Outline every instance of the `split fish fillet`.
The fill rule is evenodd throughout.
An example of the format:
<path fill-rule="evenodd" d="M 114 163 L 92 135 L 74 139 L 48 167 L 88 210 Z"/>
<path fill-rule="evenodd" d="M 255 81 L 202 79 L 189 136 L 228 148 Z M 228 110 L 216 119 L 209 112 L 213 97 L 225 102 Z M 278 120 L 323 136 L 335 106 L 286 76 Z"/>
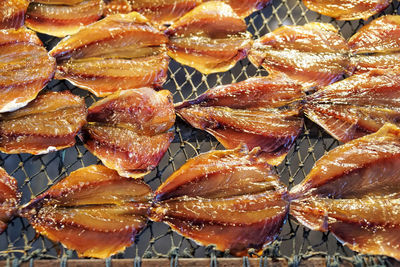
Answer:
<path fill-rule="evenodd" d="M 390 70 L 396 68 L 400 65 L 400 15 L 387 15 L 376 19 L 367 25 L 363 27 L 354 35 L 353 35 L 349 41 L 350 48 L 353 54 L 352 63 L 356 73 L 362 73 L 377 69 L 385 69 Z"/>
<path fill-rule="evenodd" d="M 11 154 L 20 153 L 43 154 L 72 146 L 75 144 L 75 137 L 86 122 L 86 115 L 87 113 L 84 99 L 72 94 L 68 91 L 62 92 L 48 92 L 40 95 L 25 107 L 13 112 L 5 113 L 0 115 L 0 151 Z"/>
<path fill-rule="evenodd" d="M 169 37 L 168 50 L 168 55 L 180 63 L 192 67 L 205 74 L 228 71 L 240 60 L 246 57 L 251 47 L 252 43 L 251 34 L 246 31 L 246 26 L 245 21 L 236 14 L 229 5 L 222 2 L 214 1 L 201 4 L 186 14 L 168 28 L 165 32 Z"/>
<path fill-rule="evenodd" d="M 21 195 L 18 191 L 18 185 L 16 180 L 12 177 L 2 168 L 0 168 L 0 227 L 0 233 L 6 230 L 9 221 L 16 215 Z"/>
<path fill-rule="evenodd" d="M 387 122 L 398 125 L 400 121 L 400 79 L 399 72 L 395 72 L 380 70 L 376 70 L 370 72 L 354 75 L 346 79 L 326 87 L 312 95 L 306 97 L 304 109 L 306 116 L 318 124 L 334 137 L 343 143 L 377 131 Z"/>
<path fill-rule="evenodd" d="M 244 143 L 250 149 L 261 147 L 262 156 L 272 165 L 279 165 L 291 148 L 302 129 L 303 121 L 299 114 L 299 108 L 295 105 L 286 107 L 284 106 L 302 97 L 302 86 L 290 80 L 280 76 L 270 76 L 252 78 L 233 84 L 220 86 L 210 89 L 196 99 L 187 101 L 176 105 L 176 113 L 194 127 L 209 132 L 228 149 L 233 149 Z"/>
<path fill-rule="evenodd" d="M 104 5 L 102 0 L 89 0 L 76 3 L 77 1 L 68 4 L 64 3 L 70 1 L 35 1 L 29 5 L 25 22 L 27 26 L 35 31 L 58 37 L 62 37 L 76 33 L 83 27 L 92 23 L 100 19 L 103 13 L 103 7 Z"/>
<path fill-rule="evenodd" d="M 301 26 L 283 26 L 270 33 L 266 34 L 255 42 L 249 54 L 250 61 L 257 67 L 262 66 L 271 74 L 278 73 L 283 73 L 287 75 L 291 78 L 303 83 L 305 88 L 316 86 L 322 86 L 330 84 L 342 78 L 344 74 L 351 72 L 349 68 L 350 66 L 349 48 L 344 38 L 339 34 L 337 29 L 330 24 L 314 22 Z"/>
<path fill-rule="evenodd" d="M 135 235 L 145 227 L 152 194 L 150 187 L 140 180 L 131 179 L 119 176 L 117 172 L 100 165 L 93 165 L 73 172 L 67 177 L 53 186 L 46 192 L 38 196 L 20 209 L 20 215 L 26 218 L 37 232 L 56 242 L 60 242 L 69 249 L 76 250 L 79 256 L 105 258 L 122 251 L 134 242 Z"/>
<path fill-rule="evenodd" d="M 247 250 L 251 248 L 255 249 L 257 253 L 276 238 L 286 218 L 288 210 L 288 203 L 285 199 L 287 194 L 285 186 L 280 183 L 277 176 L 268 164 L 257 157 L 257 149 L 251 152 L 241 151 L 237 150 L 215 151 L 202 154 L 189 160 L 162 184 L 155 193 L 154 203 L 150 213 L 150 219 L 154 221 L 160 221 L 168 224 L 176 231 L 184 236 L 192 239 L 204 246 L 215 245 L 218 250 L 228 250 L 235 255 L 247 255 Z"/>
<path fill-rule="evenodd" d="M 51 55 L 57 59 L 57 65 L 56 79 L 66 79 L 77 86 L 89 90 L 97 96 L 103 97 L 120 90 L 152 86 L 160 86 L 166 81 L 169 60 L 165 46 L 168 41 L 166 36 L 151 26 L 146 18 L 135 12 L 127 14 L 111 15 L 82 29 L 78 33 L 65 38 L 50 51 Z"/>
<path fill-rule="evenodd" d="M 390 0 L 303 0 L 304 5 L 311 10 L 324 15 L 332 17 L 338 20 L 353 20 L 362 19 L 366 20 L 373 15 L 377 14 L 389 6 L 392 1 Z"/>
<path fill-rule="evenodd" d="M 291 199 L 291 213 L 298 221 L 312 230 L 325 231 L 330 231 L 343 243 L 350 248 L 361 253 L 385 255 L 400 259 L 400 245 L 398 241 L 400 237 L 400 171 L 398 167 L 400 163 L 400 129 L 393 124 L 385 124 L 378 132 L 349 142 L 330 151 L 317 161 L 314 167 L 306 178 L 301 184 L 296 186 L 290 191 Z"/>
<path fill-rule="evenodd" d="M 29 0 L 3 0 L 1 1 L 0 2 L 0 30 L 3 29 L 15 28 L 16 29 L 24 25 L 25 17 L 26 12 L 29 4 Z"/>
<path fill-rule="evenodd" d="M 42 90 L 53 77 L 56 65 L 55 60 L 47 52 L 42 43 L 34 32 L 23 28 L 17 30 L 13 29 L 4 30 L 0 30 L 0 113 L 12 111 L 16 110 L 26 105 L 31 101 L 36 98 L 37 94 Z"/>
<path fill-rule="evenodd" d="M 156 167 L 168 148 L 174 137 L 174 133 L 169 129 L 174 125 L 175 117 L 171 93 L 166 90 L 157 92 L 150 88 L 141 88 L 121 91 L 107 97 L 92 105 L 88 111 L 88 123 L 84 129 L 82 138 L 88 150 L 101 159 L 105 166 L 117 170 L 121 176 L 138 178 L 144 176 Z"/>

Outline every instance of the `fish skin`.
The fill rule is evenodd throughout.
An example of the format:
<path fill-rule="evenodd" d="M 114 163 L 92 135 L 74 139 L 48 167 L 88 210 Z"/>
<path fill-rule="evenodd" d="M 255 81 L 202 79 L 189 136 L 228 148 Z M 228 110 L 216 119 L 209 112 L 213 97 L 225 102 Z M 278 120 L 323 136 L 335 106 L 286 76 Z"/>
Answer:
<path fill-rule="evenodd" d="M 246 31 L 246 25 L 243 19 L 236 15 L 230 6 L 222 2 L 216 1 L 212 1 L 201 4 L 187 13 L 172 25 L 164 31 L 170 40 L 168 44 L 168 55 L 180 63 L 192 67 L 205 74 L 227 71 L 233 67 L 238 61 L 246 57 L 251 47 L 252 43 L 251 34 Z"/>
<path fill-rule="evenodd" d="M 36 98 L 37 94 L 42 90 L 53 77 L 56 65 L 55 60 L 47 52 L 42 43 L 34 32 L 24 28 L 16 29 L 0 30 L 0 113 L 9 112 L 23 107 Z"/>
<path fill-rule="evenodd" d="M 387 122 L 393 123 L 397 125 L 400 119 L 399 106 L 399 96 L 400 80 L 398 72 L 394 72 L 381 70 L 376 70 L 370 72 L 354 75 L 346 79 L 326 87 L 312 95 L 306 97 L 303 109 L 306 116 L 318 124 L 334 137 L 343 143 L 377 131 L 382 126 Z"/>
<path fill-rule="evenodd" d="M 37 232 L 56 242 L 61 242 L 66 248 L 76 250 L 79 256 L 105 258 L 122 251 L 133 243 L 135 235 L 145 227 L 147 220 L 147 213 L 151 203 L 152 192 L 149 186 L 142 181 L 119 176 L 117 172 L 100 165 L 92 165 L 73 172 L 67 177 L 53 186 L 46 192 L 38 196 L 20 209 L 19 214 L 27 219 Z"/>
<path fill-rule="evenodd" d="M 4 169 L 0 167 L 0 193 L 1 191 L 0 198 L 0 234 L 6 230 L 8 223 L 17 213 L 19 202 L 20 202 L 21 194 L 18 190 L 18 185 L 16 179 L 9 175 Z"/>
<path fill-rule="evenodd" d="M 303 3 L 307 8 L 320 14 L 332 17 L 338 20 L 355 20 L 362 19 L 366 20 L 373 15 L 377 14 L 381 11 L 388 7 L 392 0 L 303 0 Z"/>
<path fill-rule="evenodd" d="M 228 249 L 233 255 L 240 256 L 247 255 L 247 249 L 254 248 L 258 254 L 266 244 L 272 242 L 278 234 L 286 218 L 288 210 L 288 203 L 286 199 L 286 187 L 282 185 L 271 167 L 257 157 L 257 149 L 251 152 L 235 150 L 215 151 L 205 153 L 189 160 L 178 170 L 169 177 L 155 192 L 154 203 L 150 212 L 150 220 L 167 223 L 172 229 L 204 246 L 215 245 L 218 250 L 224 251 Z"/>
<path fill-rule="evenodd" d="M 89 151 L 102 160 L 103 164 L 112 169 L 116 169 L 121 176 L 136 178 L 140 178 L 147 174 L 156 167 L 164 155 L 174 138 L 174 133 L 170 130 L 175 121 L 175 115 L 172 100 L 172 96 L 170 92 L 166 90 L 157 92 L 150 88 L 140 88 L 120 91 L 94 104 L 89 108 L 88 115 L 88 123 L 85 127 L 81 138 Z"/>
<path fill-rule="evenodd" d="M 400 174 L 398 167 L 400 163 L 400 129 L 392 124 L 386 124 L 377 132 L 349 142 L 334 149 L 325 154 L 321 159 L 316 162 L 314 167 L 302 183 L 293 187 L 290 192 L 291 206 L 291 214 L 301 223 L 312 230 L 325 231 L 330 231 L 343 243 L 350 248 L 361 253 L 389 256 L 400 259 L 400 246 L 398 242 L 400 222 L 400 188 L 399 184 Z"/>
<path fill-rule="evenodd" d="M 26 12 L 29 4 L 29 1 L 25 0 L 4 0 L 0 2 L 0 30 L 13 28 L 17 29 L 23 26 L 24 25 L 25 17 Z"/>
<path fill-rule="evenodd" d="M 29 5 L 25 21 L 26 26 L 38 32 L 58 37 L 63 37 L 74 34 L 85 26 L 95 22 L 100 19 L 103 13 L 104 4 L 102 0 L 88 0 L 72 5 L 46 4 L 35 2 Z"/>
<path fill-rule="evenodd" d="M 70 93 L 69 91 L 61 92 L 47 92 L 40 95 L 33 101 L 23 108 L 13 112 L 0 114 L 0 152 L 11 154 L 19 153 L 42 154 L 66 148 L 75 145 L 75 137 L 86 122 L 86 107 L 83 99 Z"/>
<path fill-rule="evenodd" d="M 291 78 L 304 84 L 305 88 L 317 86 L 322 86 L 330 84 L 341 79 L 344 74 L 351 73 L 350 64 L 349 48 L 344 38 L 339 34 L 337 29 L 332 24 L 314 22 L 299 26 L 283 26 L 255 41 L 249 55 L 249 59 L 256 67 L 263 66 L 270 74 L 283 73 Z"/>
<path fill-rule="evenodd" d="M 355 74 L 362 73 L 377 69 L 386 69 L 388 70 L 396 68 L 400 62 L 400 15 L 387 15 L 378 18 L 361 28 L 357 33 L 352 36 L 348 42 L 353 55 L 352 62 Z"/>
<path fill-rule="evenodd" d="M 210 132 L 226 149 L 234 149 L 243 143 L 250 149 L 261 147 L 261 155 L 269 164 L 279 165 L 293 145 L 297 137 L 302 130 L 303 123 L 298 105 L 285 106 L 300 99 L 303 95 L 301 85 L 281 76 L 269 76 L 252 78 L 233 84 L 220 86 L 210 89 L 196 99 L 178 103 L 175 107 L 176 113 L 193 127 Z"/>
<path fill-rule="evenodd" d="M 101 97 L 109 95 L 119 90 L 123 90 L 150 86 L 159 87 L 166 81 L 169 59 L 166 52 L 167 37 L 150 25 L 148 20 L 137 12 L 126 14 L 111 15 L 82 29 L 77 33 L 62 40 L 48 53 L 57 59 L 57 65 L 56 79 L 66 79 L 75 85 L 88 90 L 97 96 Z"/>

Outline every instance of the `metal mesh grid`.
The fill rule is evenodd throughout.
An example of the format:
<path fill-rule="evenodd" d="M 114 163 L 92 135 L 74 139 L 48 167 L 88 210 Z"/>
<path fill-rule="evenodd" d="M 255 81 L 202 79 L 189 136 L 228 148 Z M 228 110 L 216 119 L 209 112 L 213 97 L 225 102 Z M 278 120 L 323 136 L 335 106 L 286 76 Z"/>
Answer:
<path fill-rule="evenodd" d="M 88 165 L 100 163 L 98 159 L 89 153 L 78 139 L 75 147 L 41 156 L 34 156 L 26 154 L 12 155 L 0 154 L 0 164 L 7 172 L 18 180 L 19 187 L 23 194 L 22 203 L 26 203 L 32 198 L 50 187 L 57 181 L 68 175 L 72 171 Z M 342 245 L 331 234 L 311 231 L 297 224 L 289 218 L 277 240 L 268 246 L 264 254 L 271 257 L 287 257 L 294 266 L 302 259 L 318 255 L 327 257 L 328 262 L 339 259 L 348 260 L 354 263 L 364 260 Z M 137 238 L 135 243 L 122 254 L 116 255 L 112 258 L 127 258 L 142 257 L 146 258 L 169 257 L 203 257 L 228 256 L 209 247 L 205 248 L 175 233 L 166 224 L 149 222 L 148 226 Z M 245 20 L 249 31 L 257 38 L 283 25 L 302 24 L 314 21 L 329 22 L 339 28 L 342 35 L 347 39 L 366 23 L 365 21 L 344 22 L 320 15 L 307 9 L 299 0 L 273 0 L 271 4 L 264 9 L 255 13 Z M 164 87 L 173 93 L 175 103 L 195 97 L 214 86 L 236 82 L 258 75 L 268 75 L 264 70 L 256 68 L 245 58 L 231 70 L 224 73 L 205 75 L 191 68 L 183 66 L 172 60 L 169 66 L 169 77 Z M 76 254 L 62 247 L 37 234 L 25 219 L 16 218 L 10 224 L 6 232 L 0 235 L 0 255 L 2 259 L 22 261 L 47 258 L 76 258 Z M 193 128 L 178 119 L 175 126 L 176 136 L 168 151 L 157 168 L 144 179 L 154 190 L 188 159 L 200 153 L 223 148 L 211 135 Z M 276 168 L 283 182 L 291 187 L 303 180 L 318 158 L 339 144 L 310 121 L 306 121 L 304 130 L 284 162 Z M 88 106 L 97 99 L 92 94 L 73 86 L 69 82 L 53 80 L 45 89 L 57 91 L 68 89 L 74 93 L 84 97 Z M 397 14 L 400 9 L 400 3 L 396 0 L 381 14 Z M 57 43 L 59 39 L 40 35 L 48 50 Z M 385 264 L 386 257 L 366 257 L 363 263 Z"/>

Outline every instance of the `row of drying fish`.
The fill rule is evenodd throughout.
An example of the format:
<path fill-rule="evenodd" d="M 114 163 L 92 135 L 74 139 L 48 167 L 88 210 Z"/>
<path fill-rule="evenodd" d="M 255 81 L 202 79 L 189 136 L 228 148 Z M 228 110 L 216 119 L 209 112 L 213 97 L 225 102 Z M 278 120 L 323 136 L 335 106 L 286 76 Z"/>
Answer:
<path fill-rule="evenodd" d="M 324 86 L 341 79 L 344 74 L 360 73 L 376 69 L 391 69 L 396 67 L 400 61 L 399 52 L 400 16 L 386 16 L 378 18 L 361 29 L 347 42 L 340 36 L 335 28 L 330 24 L 312 23 L 301 26 L 286 26 L 278 29 L 253 42 L 244 21 L 235 15 L 229 6 L 221 2 L 207 2 L 194 9 L 166 30 L 165 34 L 152 27 L 146 18 L 135 12 L 124 15 L 113 15 L 82 29 L 77 33 L 60 41 L 48 54 L 34 32 L 23 28 L 0 31 L 0 62 L 1 66 L 0 95 L 0 112 L 12 111 L 25 105 L 36 97 L 37 93 L 53 78 L 66 79 L 81 88 L 89 90 L 97 96 L 106 96 L 118 90 L 145 87 L 159 87 L 166 81 L 169 61 L 168 55 L 182 63 L 196 68 L 205 73 L 224 71 L 228 70 L 249 53 L 249 59 L 256 65 L 265 67 L 271 74 L 282 73 L 302 83 L 305 88 L 316 86 Z"/>
<path fill-rule="evenodd" d="M 167 223 L 172 229 L 204 246 L 215 245 L 218 250 L 227 250 L 234 255 L 246 255 L 249 248 L 258 254 L 277 237 L 289 213 L 299 222 L 311 229 L 321 231 L 329 231 L 350 248 L 361 253 L 385 255 L 400 259 L 399 231 L 400 217 L 399 165 L 400 161 L 400 128 L 386 123 L 378 132 L 349 142 L 325 154 L 316 164 L 304 181 L 289 191 L 281 182 L 271 166 L 258 157 L 259 149 L 249 152 L 246 148 L 205 153 L 189 160 L 166 180 L 153 194 L 149 186 L 141 180 L 122 177 L 116 172 L 100 165 L 94 165 L 72 172 L 68 177 L 52 186 L 49 190 L 20 207 L 16 180 L 1 169 L 0 228 L 3 232 L 14 215 L 27 218 L 37 232 L 76 251 L 81 256 L 105 258 L 122 251 L 133 243 L 136 235 L 145 227 L 148 219 Z"/>
<path fill-rule="evenodd" d="M 79 29 L 100 19 L 103 15 L 106 16 L 112 14 L 125 14 L 134 11 L 143 15 L 159 27 L 172 24 L 188 12 L 200 5 L 209 0 L 160 0 L 156 1 L 142 0 L 51 0 L 9 0 L 0 2 L 0 29 L 6 27 L 17 28 L 25 24 L 33 30 L 55 36 L 62 37 L 76 33 Z M 378 13 L 388 7 L 392 0 L 303 0 L 304 5 L 315 12 L 342 20 L 366 19 L 373 15 Z M 229 4 L 237 15 L 242 18 L 246 17 L 252 13 L 265 7 L 272 0 L 222 0 L 226 3 Z"/>
<path fill-rule="evenodd" d="M 279 165 L 293 145 L 303 126 L 303 114 L 318 124 L 339 141 L 346 142 L 377 131 L 386 123 L 399 125 L 400 119 L 400 72 L 376 70 L 355 75 L 325 87 L 313 94 L 307 96 L 302 90 L 302 85 L 284 76 L 272 75 L 265 77 L 254 77 L 238 83 L 219 86 L 210 89 L 195 99 L 173 105 L 171 93 L 166 90 L 156 91 L 148 87 L 119 91 L 95 103 L 87 110 L 83 99 L 68 92 L 47 92 L 42 94 L 22 109 L 0 114 L 0 151 L 7 153 L 21 153 L 42 154 L 73 146 L 78 133 L 86 148 L 100 159 L 107 167 L 117 170 L 120 175 L 128 177 L 142 177 L 156 167 L 174 138 L 172 128 L 175 122 L 175 112 L 193 127 L 210 132 L 226 149 L 233 149 L 244 143 L 250 150 L 257 147 L 261 149 L 260 156 L 271 165 Z"/>
<path fill-rule="evenodd" d="M 196 7 L 210 0 L 160 0 L 156 1 L 142 0 L 45 0 L 9 0 L 0 2 L 0 29 L 5 28 L 17 28 L 24 25 L 38 32 L 59 37 L 63 37 L 74 34 L 83 27 L 95 22 L 104 16 L 115 14 L 126 14 L 132 12 L 137 12 L 144 16 L 160 29 L 175 22 L 184 15 Z M 221 0 L 230 6 L 239 17 L 244 18 L 252 13 L 265 7 L 272 0 L 248 0 L 244 1 L 232 0 Z"/>

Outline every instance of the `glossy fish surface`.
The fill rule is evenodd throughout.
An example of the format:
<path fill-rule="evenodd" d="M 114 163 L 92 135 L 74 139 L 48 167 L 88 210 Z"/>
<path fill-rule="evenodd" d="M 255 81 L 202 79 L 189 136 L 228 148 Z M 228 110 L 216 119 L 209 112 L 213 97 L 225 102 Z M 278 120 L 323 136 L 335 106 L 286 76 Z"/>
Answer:
<path fill-rule="evenodd" d="M 227 71 L 233 67 L 238 61 L 246 57 L 252 43 L 251 34 L 246 31 L 246 24 L 232 9 L 229 5 L 218 1 L 211 1 L 198 6 L 186 14 L 168 28 L 165 32 L 169 37 L 168 50 L 168 55 L 180 63 L 192 67 L 205 74 Z"/>
<path fill-rule="evenodd" d="M 104 5 L 102 0 L 89 0 L 85 1 L 82 1 L 73 5 L 63 3 L 68 1 L 35 1 L 29 5 L 25 22 L 27 26 L 35 31 L 58 37 L 62 37 L 76 33 L 83 27 L 92 23 L 100 19 L 103 13 L 103 7 Z M 48 4 L 44 3 L 48 2 Z"/>
<path fill-rule="evenodd" d="M 355 71 L 355 73 L 361 73 L 370 71 L 376 69 L 386 69 L 390 70 L 399 66 L 400 62 L 400 15 L 386 15 L 388 16 L 379 17 L 360 29 L 357 33 L 350 38 L 349 43 L 350 48 L 353 54 L 352 61 Z"/>
<path fill-rule="evenodd" d="M 23 28 L 17 30 L 13 29 L 4 30 L 0 30 L 0 113 L 13 111 L 26 105 L 35 98 L 42 89 L 53 78 L 56 65 L 54 58 L 48 55 L 46 50 L 37 36 L 34 32 Z"/>
<path fill-rule="evenodd" d="M 66 79 L 75 85 L 88 90 L 100 97 L 106 96 L 118 90 L 122 90 L 150 86 L 161 86 L 166 79 L 169 60 L 165 46 L 168 41 L 166 36 L 151 26 L 146 18 L 135 12 L 127 14 L 111 15 L 84 28 L 74 35 L 65 38 L 49 52 L 58 62 L 56 79 Z"/>
<path fill-rule="evenodd" d="M 299 110 L 296 105 L 286 107 L 284 106 L 302 97 L 301 85 L 283 77 L 277 76 L 251 78 L 234 84 L 220 86 L 210 89 L 196 99 L 187 101 L 176 105 L 176 113 L 194 127 L 209 132 L 228 149 L 233 149 L 244 143 L 250 149 L 261 147 L 262 156 L 272 165 L 279 165 L 291 148 L 302 129 L 303 121 L 299 114 Z"/>
<path fill-rule="evenodd" d="M 341 142 L 346 142 L 377 131 L 381 127 L 387 122 L 398 125 L 400 118 L 400 111 L 399 107 L 400 99 L 400 77 L 397 72 L 393 72 L 380 70 L 354 75 L 346 79 L 326 87 L 312 95 L 306 97 L 306 103 L 303 108 L 306 116 L 322 127 L 330 134 Z"/>
<path fill-rule="evenodd" d="M 126 14 L 132 12 L 132 8 L 129 0 L 108 0 L 110 1 L 105 1 L 105 5 L 103 13 L 103 15 L 108 16 L 108 15 L 117 14 Z"/>
<path fill-rule="evenodd" d="M 12 28 L 17 29 L 24 25 L 25 16 L 29 3 L 29 1 L 25 0 L 4 0 L 0 1 L 0 30 L 3 29 L 8 29 Z"/>
<path fill-rule="evenodd" d="M 105 10 L 106 14 L 125 13 L 135 11 L 145 16 L 154 24 L 162 26 L 163 25 L 171 25 L 181 17 L 199 5 L 200 5 L 208 0 L 110 0 L 106 2 L 106 6 Z M 222 0 L 227 4 L 229 4 L 237 15 L 242 18 L 246 17 L 252 13 L 263 8 L 272 1 L 270 0 L 250 0 L 246 1 L 234 0 Z"/>
<path fill-rule="evenodd" d="M 286 189 L 269 165 L 257 157 L 257 149 L 250 152 L 242 151 L 238 150 L 214 151 L 202 154 L 189 160 L 178 170 L 169 177 L 155 192 L 155 203 L 151 209 L 150 219 L 154 221 L 161 221 L 170 225 L 172 229 L 204 246 L 215 245 L 217 249 L 223 251 L 228 249 L 234 255 L 247 255 L 247 249 L 254 248 L 257 254 L 267 244 L 271 242 L 277 237 L 284 222 L 288 211 L 288 203 L 286 199 Z"/>
<path fill-rule="evenodd" d="M 326 231 L 331 231 L 340 241 L 353 250 L 363 253 L 385 255 L 400 259 L 399 229 L 400 221 L 400 172 L 398 167 L 400 163 L 400 129 L 392 124 L 385 124 L 378 132 L 349 142 L 330 151 L 317 161 L 314 167 L 306 178 L 301 184 L 296 186 L 290 191 L 291 199 L 291 214 L 301 223 L 313 230 Z"/>
<path fill-rule="evenodd" d="M 109 168 L 117 170 L 121 176 L 138 178 L 144 176 L 156 167 L 168 148 L 174 137 L 174 133 L 170 130 L 175 121 L 175 115 L 172 100 L 172 96 L 170 92 L 166 90 L 157 92 L 150 88 L 140 88 L 127 90 L 118 92 L 96 103 L 89 108 L 88 115 L 88 124 L 84 129 L 82 138 L 88 150 L 101 159 L 104 164 Z"/>
<path fill-rule="evenodd" d="M 18 185 L 16 180 L 12 177 L 2 168 L 0 168 L 0 233 L 6 230 L 8 222 L 12 219 L 17 212 L 18 207 L 21 195 L 18 191 Z"/>
<path fill-rule="evenodd" d="M 56 242 L 60 242 L 69 249 L 76 250 L 79 256 L 105 258 L 122 251 L 133 243 L 135 235 L 146 225 L 147 219 L 146 215 L 150 206 L 152 191 L 144 182 L 119 176 L 117 172 L 100 165 L 92 165 L 73 172 L 67 177 L 53 186 L 46 192 L 38 196 L 20 210 L 21 215 L 27 218 L 37 232 Z"/>
<path fill-rule="evenodd" d="M 270 33 L 266 34 L 255 42 L 249 54 L 250 61 L 256 66 L 263 66 L 270 74 L 279 73 L 283 73 L 293 79 L 303 83 L 305 87 L 322 86 L 330 84 L 338 80 L 349 71 L 350 61 L 349 52 L 349 48 L 345 40 L 331 24 L 314 22 L 301 26 L 283 26 Z"/>
<path fill-rule="evenodd" d="M 363 19 L 365 20 L 374 15 L 387 8 L 392 1 L 390 0 L 303 0 L 304 5 L 311 10 L 324 15 L 332 17 L 338 20 L 352 20 Z"/>
<path fill-rule="evenodd" d="M 47 92 L 39 96 L 25 107 L 13 112 L 1 114 L 0 119 L 0 152 L 11 154 L 20 153 L 43 154 L 72 146 L 75 144 L 75 137 L 82 127 L 86 122 L 86 107 L 83 99 L 70 93 L 68 90 L 63 92 Z"/>

